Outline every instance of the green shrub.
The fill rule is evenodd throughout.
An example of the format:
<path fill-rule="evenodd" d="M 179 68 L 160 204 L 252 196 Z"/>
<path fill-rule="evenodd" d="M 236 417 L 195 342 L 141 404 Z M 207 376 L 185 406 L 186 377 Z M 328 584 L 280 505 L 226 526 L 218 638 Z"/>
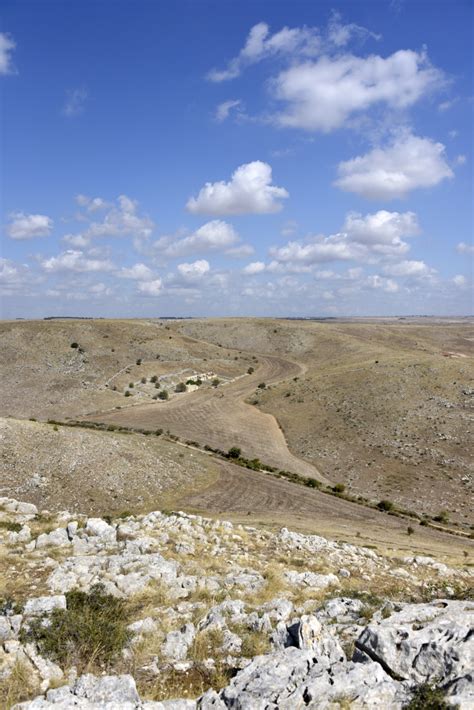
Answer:
<path fill-rule="evenodd" d="M 147 380 L 146 377 L 142 377 L 141 379 L 141 383 L 144 384 L 146 384 Z"/>
<path fill-rule="evenodd" d="M 110 667 L 111 662 L 118 656 L 129 639 L 127 628 L 129 621 L 125 600 L 106 594 L 102 585 L 96 585 L 87 593 L 76 590 L 66 593 L 67 609 L 55 609 L 49 617 L 49 622 L 46 626 L 44 617 L 34 618 L 29 624 L 29 628 L 22 632 L 22 642 L 34 641 L 38 646 L 39 652 L 64 667 L 77 666 L 80 672 L 95 665 L 104 668 Z"/>
<path fill-rule="evenodd" d="M 152 383 L 156 383 L 158 379 L 157 375 L 153 375 L 150 379 L 151 384 Z"/>
<path fill-rule="evenodd" d="M 227 454 L 229 458 L 239 458 L 241 455 L 241 449 L 238 447 L 234 446 L 229 449 L 228 454 Z"/>
<path fill-rule="evenodd" d="M 214 378 L 211 383 L 213 387 L 217 387 L 220 383 L 220 382 L 219 378 Z"/>
<path fill-rule="evenodd" d="M 432 518 L 436 522 L 444 523 L 445 524 L 449 522 L 449 516 L 447 512 L 448 511 L 442 511 L 437 515 Z"/>
<path fill-rule="evenodd" d="M 134 388 L 134 383 L 132 382 L 129 383 L 129 388 Z"/>
<path fill-rule="evenodd" d="M 342 483 L 338 483 L 334 485 L 332 489 L 335 493 L 343 493 L 345 490 L 345 485 Z"/>
<path fill-rule="evenodd" d="M 428 683 L 424 683 L 415 688 L 411 699 L 409 703 L 403 706 L 403 710 L 454 710 L 460 707 L 457 705 L 453 705 L 446 702 L 444 698 L 444 692 L 439 688 Z"/>
<path fill-rule="evenodd" d="M 127 390 L 124 394 L 125 397 L 129 397 L 131 396 L 131 392 Z"/>
<path fill-rule="evenodd" d="M 413 527 L 409 526 L 407 528 L 407 532 L 408 536 L 409 536 L 413 535 L 415 531 Z"/>
<path fill-rule="evenodd" d="M 158 397 L 161 400 L 168 400 L 169 398 L 169 394 L 167 390 L 163 390 L 159 392 Z"/>
<path fill-rule="evenodd" d="M 158 389 L 160 388 L 160 384 L 159 382 L 155 382 L 155 388 Z"/>
<path fill-rule="evenodd" d="M 175 392 L 179 393 L 186 392 L 187 390 L 187 385 L 183 382 L 181 382 L 177 384 L 175 388 Z"/>
<path fill-rule="evenodd" d="M 247 371 L 248 374 L 253 374 L 254 370 L 255 369 L 251 366 L 250 366 Z"/>
<path fill-rule="evenodd" d="M 77 342 L 72 342 L 74 343 L 71 343 L 70 347 L 74 349 L 77 349 L 79 346 Z"/>
<path fill-rule="evenodd" d="M 20 523 L 7 521 L 0 521 L 0 529 L 4 529 L 10 532 L 18 532 L 22 529 L 22 525 Z"/>
<path fill-rule="evenodd" d="M 263 383 L 258 384 L 258 388 L 263 389 L 267 388 L 266 387 L 266 383 L 262 382 Z"/>
<path fill-rule="evenodd" d="M 377 504 L 377 508 L 382 511 L 387 512 L 393 511 L 395 506 L 394 505 L 391 501 L 385 499 L 381 501 Z"/>
<path fill-rule="evenodd" d="M 142 363 L 142 358 L 141 360 L 140 358 L 136 360 L 136 365 L 141 365 Z"/>

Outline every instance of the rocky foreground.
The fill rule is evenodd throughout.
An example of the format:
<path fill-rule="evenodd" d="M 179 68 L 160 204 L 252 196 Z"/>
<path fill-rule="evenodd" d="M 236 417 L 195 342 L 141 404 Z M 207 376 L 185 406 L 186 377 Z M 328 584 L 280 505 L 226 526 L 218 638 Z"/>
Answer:
<path fill-rule="evenodd" d="M 0 497 L 0 532 L 2 569 L 6 571 L 0 613 L 0 703 L 18 709 L 54 708 L 161 709 L 192 710 L 197 709 L 288 710 L 296 708 L 421 708 L 458 706 L 461 710 L 474 709 L 474 603 L 467 600 L 471 574 L 468 566 L 455 570 L 429 557 L 385 557 L 370 549 L 282 529 L 279 533 L 178 513 L 153 512 L 142 516 L 123 516 L 114 520 L 40 512 L 31 504 Z M 436 698 L 439 705 L 429 705 L 426 698 Z"/>

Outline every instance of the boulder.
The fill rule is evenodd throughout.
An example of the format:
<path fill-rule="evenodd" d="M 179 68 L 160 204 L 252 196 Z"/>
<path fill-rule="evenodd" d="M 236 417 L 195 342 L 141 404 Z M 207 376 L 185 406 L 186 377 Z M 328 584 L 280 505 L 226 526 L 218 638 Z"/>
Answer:
<path fill-rule="evenodd" d="M 356 642 L 356 651 L 353 660 L 363 660 L 369 658 L 377 663 L 393 678 L 416 684 L 435 681 L 443 687 L 462 687 L 460 681 L 468 677 L 474 667 L 474 637 L 472 630 L 474 623 L 474 603 L 459 601 L 438 601 L 427 604 L 403 604 L 388 617 L 371 624 L 363 630 Z"/>
<path fill-rule="evenodd" d="M 29 616 L 49 614 L 56 609 L 66 609 L 66 597 L 63 595 L 56 595 L 52 596 L 46 596 L 27 599 L 24 609 L 24 615 Z"/>
<path fill-rule="evenodd" d="M 191 623 L 186 623 L 180 630 L 171 632 L 167 634 L 165 642 L 162 649 L 163 656 L 170 661 L 180 661 L 186 658 L 189 648 L 195 638 L 196 632 L 195 626 Z"/>

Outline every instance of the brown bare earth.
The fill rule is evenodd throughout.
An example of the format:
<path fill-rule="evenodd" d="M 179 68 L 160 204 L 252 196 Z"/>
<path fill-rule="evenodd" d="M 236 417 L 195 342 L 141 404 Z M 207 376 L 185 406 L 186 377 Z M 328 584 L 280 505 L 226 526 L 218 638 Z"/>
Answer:
<path fill-rule="evenodd" d="M 472 474 L 473 329 L 470 320 L 445 320 L 321 322 L 244 319 L 175 321 L 42 321 L 1 324 L 2 420 L 1 493 L 54 510 L 66 508 L 104 514 L 174 507 L 274 527 L 285 525 L 304 531 L 396 549 L 412 549 L 453 559 L 473 544 L 470 540 L 430 528 L 263 473 L 249 471 L 182 443 L 191 441 L 225 450 L 238 445 L 246 458 L 331 484 L 342 481 L 349 493 L 377 502 L 383 498 L 412 511 L 434 515 L 444 510 L 457 527 L 452 531 L 469 535 Z M 164 429 L 162 436 L 89 430 L 25 420 L 81 420 L 151 431 Z M 193 391 L 175 393 L 176 384 L 200 378 L 203 383 Z M 169 391 L 169 401 L 153 399 L 162 390 Z M 406 533 L 409 523 L 417 527 L 410 539 Z M 182 441 L 172 442 L 166 432 Z"/>

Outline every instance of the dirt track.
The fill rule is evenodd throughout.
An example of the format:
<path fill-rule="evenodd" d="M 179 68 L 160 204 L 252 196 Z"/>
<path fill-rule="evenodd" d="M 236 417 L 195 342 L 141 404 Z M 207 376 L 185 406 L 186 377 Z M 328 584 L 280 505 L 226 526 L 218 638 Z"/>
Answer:
<path fill-rule="evenodd" d="M 89 416 L 84 419 L 141 428 L 167 430 L 185 440 L 191 440 L 225 450 L 238 445 L 246 458 L 258 458 L 264 463 L 329 483 L 313 465 L 298 458 L 289 451 L 285 438 L 275 418 L 246 403 L 244 399 L 253 394 L 259 383 L 272 384 L 298 376 L 303 372 L 303 366 L 283 358 L 259 354 L 258 365 L 254 373 L 215 388 L 207 388 L 173 397 L 170 401 L 135 406 Z"/>

